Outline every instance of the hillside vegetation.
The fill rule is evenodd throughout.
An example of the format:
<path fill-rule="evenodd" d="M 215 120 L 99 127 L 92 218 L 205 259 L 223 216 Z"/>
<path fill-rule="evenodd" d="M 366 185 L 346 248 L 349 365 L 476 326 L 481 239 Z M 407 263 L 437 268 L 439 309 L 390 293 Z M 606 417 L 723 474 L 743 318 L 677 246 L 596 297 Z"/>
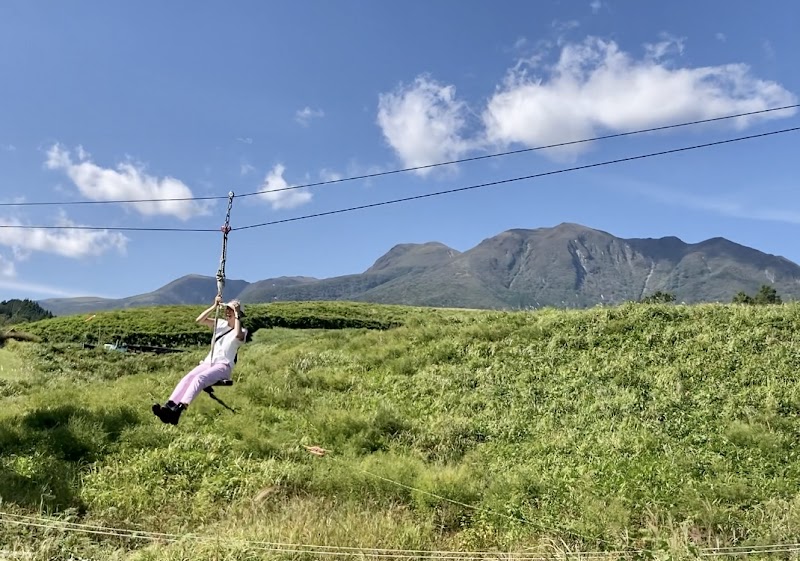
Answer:
<path fill-rule="evenodd" d="M 29 322 L 43 319 L 52 318 L 53 314 L 43 308 L 37 303 L 28 299 L 12 299 L 8 300 L 0 301 L 0 325 L 8 325 Z"/>
<path fill-rule="evenodd" d="M 735 546 L 749 552 L 770 544 L 795 543 L 800 532 L 800 420 L 798 303 L 768 306 L 640 304 L 576 311 L 499 312 L 435 310 L 330 302 L 249 306 L 247 321 L 254 339 L 240 350 L 234 386 L 215 392 L 238 411 L 235 415 L 201 394 L 176 427 L 162 424 L 148 410 L 152 402 L 164 401 L 180 377 L 203 357 L 209 333 L 191 328 L 200 307 L 172 307 L 50 319 L 29 325 L 43 343 L 10 341 L 0 352 L 0 549 L 45 559 L 210 560 L 385 558 L 390 555 L 405 558 L 481 558 L 487 550 L 545 557 L 588 551 L 578 558 L 695 558 Z M 166 355 L 118 353 L 82 348 L 80 343 L 97 328 L 103 337 L 125 337 L 167 346 L 182 345 L 188 352 Z M 329 452 L 321 458 L 308 453 L 303 445 L 319 445 Z"/>

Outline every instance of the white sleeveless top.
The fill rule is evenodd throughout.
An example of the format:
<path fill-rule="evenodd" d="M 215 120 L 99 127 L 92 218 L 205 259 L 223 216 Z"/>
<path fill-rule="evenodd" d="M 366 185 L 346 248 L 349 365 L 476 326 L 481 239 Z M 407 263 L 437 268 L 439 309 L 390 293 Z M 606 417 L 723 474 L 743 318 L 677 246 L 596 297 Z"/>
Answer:
<path fill-rule="evenodd" d="M 227 321 L 223 319 L 218 319 L 214 335 L 213 358 L 213 363 L 227 362 L 232 367 L 234 364 L 237 352 L 243 341 L 238 339 L 235 334 L 235 330 L 229 326 Z M 212 363 L 212 352 L 210 351 L 200 363 Z M 245 339 L 247 335 L 247 330 L 242 328 Z"/>

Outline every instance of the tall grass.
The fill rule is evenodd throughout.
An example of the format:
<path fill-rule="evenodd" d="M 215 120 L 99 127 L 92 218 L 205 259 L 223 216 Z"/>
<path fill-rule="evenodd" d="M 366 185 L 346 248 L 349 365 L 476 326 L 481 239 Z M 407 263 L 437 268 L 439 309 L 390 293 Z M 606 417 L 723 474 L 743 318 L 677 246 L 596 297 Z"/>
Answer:
<path fill-rule="evenodd" d="M 256 559 L 277 555 L 255 541 L 348 547 L 557 553 L 626 550 L 624 557 L 692 558 L 705 548 L 796 542 L 800 531 L 799 390 L 797 385 L 799 304 L 751 308 L 733 305 L 635 305 L 579 311 L 495 312 L 433 311 L 336 303 L 335 313 L 362 327 L 342 329 L 263 328 L 241 349 L 233 386 L 216 392 L 238 410 L 233 415 L 201 394 L 177 427 L 162 425 L 148 412 L 151 401 L 164 401 L 178 379 L 206 353 L 202 347 L 172 356 L 125 355 L 53 343 L 8 342 L 19 372 L 0 371 L 5 389 L 0 414 L 0 494 L 3 510 L 127 529 L 202 536 L 172 543 L 0 524 L 0 543 L 58 559 L 73 556 L 128 559 Z M 325 457 L 311 456 L 302 446 L 314 444 L 329 449 Z M 358 314 L 372 321 L 396 321 L 396 327 L 373 329 Z M 314 306 L 304 305 L 287 316 L 312 316 Z M 315 558 L 315 554 L 282 552 L 284 558 Z"/>

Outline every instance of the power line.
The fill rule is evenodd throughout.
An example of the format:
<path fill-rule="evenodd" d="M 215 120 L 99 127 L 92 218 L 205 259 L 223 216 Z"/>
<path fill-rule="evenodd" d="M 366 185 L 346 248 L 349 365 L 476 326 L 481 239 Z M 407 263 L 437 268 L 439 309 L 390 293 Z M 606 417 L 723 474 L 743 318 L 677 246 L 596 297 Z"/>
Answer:
<path fill-rule="evenodd" d="M 80 532 L 93 535 L 173 543 L 181 541 L 192 541 L 196 543 L 213 543 L 219 545 L 232 545 L 249 547 L 255 550 L 288 553 L 302 553 L 333 557 L 363 557 L 401 559 L 441 559 L 465 561 L 476 561 L 488 558 L 507 557 L 524 561 L 548 561 L 573 557 L 584 559 L 603 559 L 656 554 L 666 550 L 641 549 L 619 550 L 534 552 L 530 551 L 477 551 L 397 549 L 257 541 L 227 536 L 215 536 L 190 533 L 181 534 L 154 532 L 75 522 L 64 520 L 0 512 L 0 519 L 3 523 L 64 532 Z M 770 553 L 792 553 L 800 551 L 800 544 L 795 543 L 734 546 L 697 547 L 697 554 L 702 557 L 712 557 L 732 555 L 741 556 Z"/>
<path fill-rule="evenodd" d="M 409 172 L 518 154 L 599 141 L 702 124 L 796 108 L 800 107 L 800 103 L 778 107 L 680 123 L 605 135 L 595 137 L 509 151 L 465 158 L 418 166 L 409 167 L 342 178 L 266 190 L 259 190 L 238 195 L 237 199 L 269 193 L 315 187 Z M 127 204 L 186 201 L 207 201 L 228 199 L 224 196 L 208 196 L 164 198 L 75 201 L 0 202 L 0 207 L 93 205 L 112 204 Z"/>
<path fill-rule="evenodd" d="M 798 131 L 800 127 L 790 128 L 678 148 L 594 163 L 533 174 L 525 176 L 501 180 L 429 193 L 339 209 L 295 217 L 244 226 L 230 229 L 233 231 L 245 230 L 343 213 L 411 201 L 526 180 L 626 162 L 693 150 Z M 41 226 L 0 224 L 0 228 L 67 230 L 151 231 L 162 232 L 219 232 L 219 229 L 181 228 L 114 227 L 84 226 Z"/>
<path fill-rule="evenodd" d="M 303 188 L 313 187 L 349 181 L 374 178 L 389 175 L 408 172 L 493 158 L 563 147 L 585 143 L 659 131 L 695 125 L 758 114 L 800 107 L 800 103 L 786 106 L 738 114 L 654 127 L 619 133 L 608 134 L 590 138 L 563 142 L 540 146 L 465 158 L 424 165 L 355 176 L 333 180 L 312 183 L 270 190 L 264 190 L 238 195 L 243 197 Z"/>
<path fill-rule="evenodd" d="M 207 228 L 209 229 L 199 228 L 182 228 L 176 227 L 172 228 L 166 227 L 112 227 L 94 226 L 72 225 L 22 225 L 0 224 L 0 228 L 9 229 L 31 229 L 54 230 L 79 230 L 102 231 L 136 231 L 159 232 L 213 232 L 218 233 L 221 229 Z"/>
<path fill-rule="evenodd" d="M 416 200 L 504 184 L 553 175 L 637 160 L 692 150 L 757 138 L 797 131 L 800 127 L 795 127 L 786 129 L 713 142 L 623 158 L 539 173 L 515 178 L 501 180 L 407 197 L 345 208 L 267 222 L 234 228 L 233 230 L 243 230 L 268 226 L 354 211 Z"/>

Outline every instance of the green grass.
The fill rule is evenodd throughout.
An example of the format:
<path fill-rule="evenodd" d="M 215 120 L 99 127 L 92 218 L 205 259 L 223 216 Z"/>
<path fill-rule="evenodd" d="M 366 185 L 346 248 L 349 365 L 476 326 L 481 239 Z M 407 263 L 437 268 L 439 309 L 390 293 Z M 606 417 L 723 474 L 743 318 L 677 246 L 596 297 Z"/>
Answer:
<path fill-rule="evenodd" d="M 18 380 L 26 375 L 26 370 L 24 361 L 18 356 L 6 348 L 0 347 L 0 380 L 8 381 Z"/>
<path fill-rule="evenodd" d="M 726 305 L 634 305 L 578 311 L 480 312 L 323 303 L 248 309 L 250 322 L 269 316 L 272 325 L 299 323 L 307 329 L 260 328 L 240 351 L 235 386 L 216 393 L 239 411 L 234 415 L 201 394 L 177 427 L 161 425 L 149 411 L 207 351 L 203 346 L 175 355 L 138 355 L 83 349 L 65 336 L 83 318 L 56 318 L 33 326 L 46 343 L 9 342 L 0 355 L 0 365 L 14 364 L 15 378 L 3 379 L 0 415 L 0 511 L 125 529 L 199 536 L 171 543 L 0 523 L 0 548 L 31 551 L 43 559 L 272 559 L 263 542 L 420 550 L 564 552 L 627 550 L 627 558 L 693 558 L 702 548 L 796 542 L 800 529 L 800 389 L 798 385 L 800 304 L 757 307 Z M 172 308 L 163 310 L 113 312 L 99 319 L 121 331 L 154 333 L 157 320 L 167 335 L 190 326 L 197 309 Z M 324 458 L 307 454 L 302 445 L 319 445 L 331 451 Z M 278 558 L 316 558 L 283 552 Z"/>

